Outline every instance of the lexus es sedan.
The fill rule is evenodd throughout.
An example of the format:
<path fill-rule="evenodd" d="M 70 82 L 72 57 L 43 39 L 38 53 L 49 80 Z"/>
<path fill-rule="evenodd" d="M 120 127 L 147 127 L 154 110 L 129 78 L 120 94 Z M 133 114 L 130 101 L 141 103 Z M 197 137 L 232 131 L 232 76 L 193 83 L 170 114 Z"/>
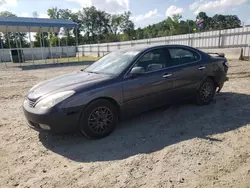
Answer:
<path fill-rule="evenodd" d="M 184 99 L 191 98 L 199 105 L 207 105 L 212 101 L 216 91 L 219 92 L 227 80 L 228 64 L 227 59 L 221 54 L 210 55 L 192 47 L 180 45 L 166 45 L 162 46 L 139 47 L 119 50 L 108 54 L 83 70 L 48 80 L 38 84 L 31 88 L 23 104 L 23 111 L 30 127 L 39 131 L 49 131 L 57 133 L 62 133 L 74 131 L 79 131 L 89 138 L 98 139 L 106 136 L 113 132 L 118 122 L 125 117 L 143 112 L 150 109 Z"/>

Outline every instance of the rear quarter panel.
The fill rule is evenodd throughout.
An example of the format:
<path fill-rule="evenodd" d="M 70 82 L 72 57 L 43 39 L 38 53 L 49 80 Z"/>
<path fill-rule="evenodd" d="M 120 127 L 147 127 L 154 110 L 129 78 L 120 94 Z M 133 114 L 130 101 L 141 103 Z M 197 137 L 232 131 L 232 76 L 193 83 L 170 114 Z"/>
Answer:
<path fill-rule="evenodd" d="M 220 88 L 221 87 L 222 87 L 226 79 L 226 77 L 228 69 L 223 65 L 227 60 L 226 58 L 214 57 L 208 57 L 208 68 L 209 66 L 208 72 L 208 76 L 212 76 Z"/>

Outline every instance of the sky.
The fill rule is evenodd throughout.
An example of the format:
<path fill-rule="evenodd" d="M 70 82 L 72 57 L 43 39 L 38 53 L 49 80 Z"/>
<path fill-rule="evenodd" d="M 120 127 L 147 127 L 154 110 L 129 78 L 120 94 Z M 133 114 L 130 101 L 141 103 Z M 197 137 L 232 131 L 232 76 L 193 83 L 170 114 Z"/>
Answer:
<path fill-rule="evenodd" d="M 67 8 L 72 10 L 74 12 L 79 11 L 83 7 L 88 7 L 93 5 L 99 9 L 104 10 L 112 14 L 116 13 L 120 13 L 129 10 L 132 12 L 132 20 L 134 21 L 136 28 L 140 27 L 144 27 L 150 24 L 156 23 L 163 20 L 169 16 L 178 13 L 182 15 L 183 19 L 192 19 L 194 20 L 198 12 L 205 11 L 209 16 L 213 16 L 215 14 L 233 14 L 238 16 L 245 25 L 250 23 L 250 15 L 249 11 L 250 7 L 250 0 L 0 0 L 0 11 L 10 11 L 18 16 L 27 17 L 32 17 L 32 13 L 35 11 L 38 13 L 39 17 L 44 18 L 48 17 L 47 14 L 47 9 L 54 7 L 65 9 Z"/>

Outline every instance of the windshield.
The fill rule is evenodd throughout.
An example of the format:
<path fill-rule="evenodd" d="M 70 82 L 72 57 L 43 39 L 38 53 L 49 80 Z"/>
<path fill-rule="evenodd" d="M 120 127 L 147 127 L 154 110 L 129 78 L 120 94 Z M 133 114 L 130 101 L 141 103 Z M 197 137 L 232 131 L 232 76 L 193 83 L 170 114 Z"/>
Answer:
<path fill-rule="evenodd" d="M 116 75 L 120 73 L 127 68 L 127 67 L 138 53 L 140 52 L 138 51 L 125 51 L 127 52 L 121 51 L 115 51 L 117 52 L 113 52 L 105 56 L 94 63 L 84 70 L 87 72 L 99 73 L 106 74 Z"/>

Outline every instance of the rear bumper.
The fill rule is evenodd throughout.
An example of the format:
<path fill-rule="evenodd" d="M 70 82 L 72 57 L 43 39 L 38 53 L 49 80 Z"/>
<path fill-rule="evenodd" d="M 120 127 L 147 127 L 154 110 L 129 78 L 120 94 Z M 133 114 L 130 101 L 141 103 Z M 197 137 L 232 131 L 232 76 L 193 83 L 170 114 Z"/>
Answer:
<path fill-rule="evenodd" d="M 55 133 L 62 133 L 73 132 L 77 130 L 78 128 L 78 124 L 80 116 L 80 112 L 76 111 L 75 112 L 67 113 L 59 109 L 55 108 L 51 110 L 47 111 L 40 111 L 34 108 L 31 108 L 28 106 L 23 105 L 23 111 L 26 118 L 29 126 L 33 129 L 39 131 L 47 131 Z"/>
<path fill-rule="evenodd" d="M 217 92 L 219 93 L 223 87 L 225 82 L 229 81 L 229 79 L 226 75 L 223 77 L 224 78 L 220 80 L 222 81 L 218 82 L 218 88 Z"/>

